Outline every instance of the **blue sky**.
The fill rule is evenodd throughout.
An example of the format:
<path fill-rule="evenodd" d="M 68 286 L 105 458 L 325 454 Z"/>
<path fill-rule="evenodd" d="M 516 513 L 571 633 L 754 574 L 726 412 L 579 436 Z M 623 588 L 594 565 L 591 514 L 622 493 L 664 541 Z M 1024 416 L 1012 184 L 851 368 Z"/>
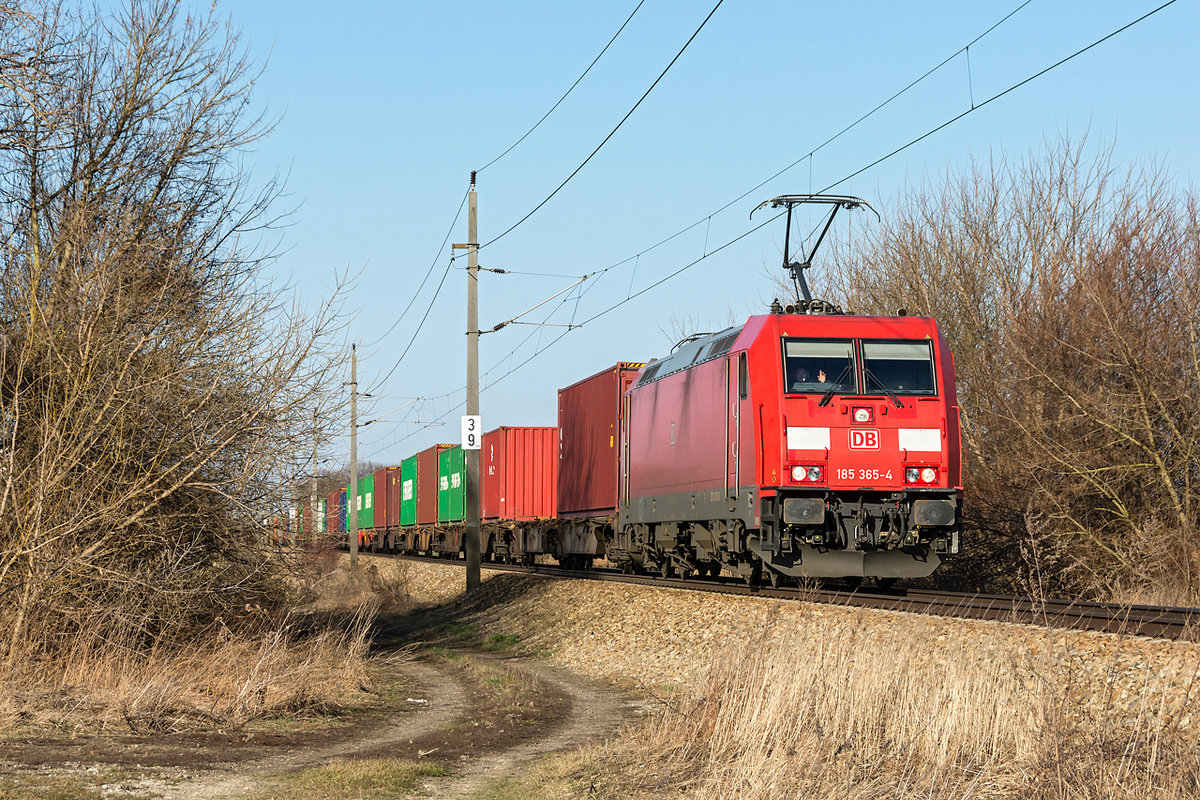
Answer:
<path fill-rule="evenodd" d="M 1066 133 L 1113 145 L 1116 164 L 1160 161 L 1182 185 L 1194 182 L 1199 161 L 1195 34 L 1200 28 L 1196 3 L 1181 1 L 847 182 L 839 181 L 910 140 L 1157 7 L 1159 2 L 1031 2 L 970 48 L 970 75 L 964 53 L 807 160 L 816 147 L 1020 7 L 1020 2 L 811 4 L 778 0 L 726 0 L 671 70 L 597 156 L 540 211 L 480 254 L 480 264 L 529 274 L 481 276 L 480 324 L 488 329 L 593 272 L 588 281 L 529 317 L 561 324 L 586 320 L 764 221 L 750 210 L 773 195 L 823 190 L 862 196 L 886 216 L 906 185 L 939 179 L 974 158 L 1021 157 Z M 347 269 L 357 276 L 347 300 L 350 338 L 360 343 L 359 382 L 379 398 L 362 412 L 365 420 L 419 396 L 424 399 L 361 431 L 358 457 L 391 464 L 436 441 L 456 441 L 465 381 L 465 258 L 453 264 L 435 302 L 432 296 L 451 255 L 442 245 L 474 170 L 482 167 L 534 124 L 588 65 L 638 3 L 460 2 L 256 2 L 218 6 L 243 33 L 252 58 L 267 62 L 253 98 L 280 119 L 276 131 L 249 155 L 257 172 L 286 174 L 289 203 L 296 205 L 273 276 L 315 303 Z M 782 226 L 771 224 L 567 335 L 515 372 L 510 371 L 565 330 L 513 326 L 481 338 L 483 426 L 555 424 L 556 390 L 621 360 L 643 361 L 669 352 L 671 320 L 685 319 L 708 331 L 765 309 L 780 259 Z M 541 202 L 609 133 L 696 30 L 716 1 L 646 0 L 620 37 L 562 105 L 522 144 L 478 176 L 480 239 L 487 243 Z M 347 435 L 326 446 L 327 458 L 346 460 Z M 432 302 L 431 314 L 398 368 L 390 372 Z M 432 275 L 406 317 L 394 324 L 432 265 Z M 802 158 L 804 162 L 715 213 L 778 171 Z M 466 242 L 465 209 L 448 241 Z M 692 228 L 658 249 L 648 247 L 694 224 Z M 412 424 L 441 418 L 444 428 Z"/>

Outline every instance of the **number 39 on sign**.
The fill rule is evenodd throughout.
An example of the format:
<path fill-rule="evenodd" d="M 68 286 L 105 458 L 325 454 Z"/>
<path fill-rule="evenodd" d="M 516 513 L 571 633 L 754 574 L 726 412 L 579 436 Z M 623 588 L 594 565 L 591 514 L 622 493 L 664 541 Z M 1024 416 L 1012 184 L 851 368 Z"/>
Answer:
<path fill-rule="evenodd" d="M 481 448 L 482 428 L 480 415 L 465 415 L 461 417 L 461 445 L 463 450 L 477 450 Z"/>

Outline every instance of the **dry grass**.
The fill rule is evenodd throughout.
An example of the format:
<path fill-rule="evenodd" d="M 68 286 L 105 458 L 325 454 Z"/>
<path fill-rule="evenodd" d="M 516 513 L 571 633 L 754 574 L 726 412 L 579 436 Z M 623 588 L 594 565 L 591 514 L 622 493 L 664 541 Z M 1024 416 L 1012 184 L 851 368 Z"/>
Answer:
<path fill-rule="evenodd" d="M 0 738 L 43 732 L 47 726 L 66 730 L 115 728 L 142 733 L 236 728 L 258 718 L 329 713 L 370 701 L 364 688 L 371 686 L 370 650 L 373 624 L 380 610 L 397 610 L 411 605 L 402 575 L 381 574 L 372 566 L 354 573 L 319 554 L 305 554 L 291 570 L 291 591 L 307 602 L 303 613 L 293 613 L 281 619 L 261 609 L 247 609 L 247 618 L 231 629 L 222 625 L 189 641 L 167 641 L 146 645 L 144 627 L 135 623 L 124 626 L 112 621 L 49 647 L 35 647 L 37 636 L 31 637 L 27 648 L 14 650 L 9 662 L 0 661 Z"/>
<path fill-rule="evenodd" d="M 862 627 L 839 639 L 823 639 L 819 631 L 798 631 L 774 642 L 769 636 L 715 656 L 707 678 L 690 699 L 664 702 L 664 712 L 635 734 L 616 741 L 601 758 L 606 776 L 601 794 L 609 797 L 654 796 L 683 793 L 692 798 L 922 798 L 1193 798 L 1200 792 L 1199 706 L 1194 663 L 1147 670 L 1139 687 L 1120 686 L 1112 678 L 1121 654 L 1114 651 L 1112 669 L 1084 669 L 1050 632 L 1035 655 L 1018 658 L 987 637 L 919 639 L 878 628 Z"/>
<path fill-rule="evenodd" d="M 367 682 L 368 614 L 363 613 L 345 631 L 334 627 L 306 632 L 288 624 L 256 633 L 234 635 L 226 631 L 182 647 L 171 643 L 142 649 L 128 642 L 80 637 L 53 660 L 17 661 L 0 669 L 0 724 L 10 731 L 31 724 L 50 724 L 69 727 L 122 726 L 139 733 L 237 726 L 256 718 L 285 714 L 321 712 L 348 703 L 348 687 L 358 687 Z"/>

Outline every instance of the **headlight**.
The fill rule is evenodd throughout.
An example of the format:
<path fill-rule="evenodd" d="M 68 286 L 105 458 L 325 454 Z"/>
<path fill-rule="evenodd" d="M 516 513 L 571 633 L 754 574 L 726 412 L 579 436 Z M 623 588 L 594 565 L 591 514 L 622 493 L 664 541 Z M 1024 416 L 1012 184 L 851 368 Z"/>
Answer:
<path fill-rule="evenodd" d="M 791 468 L 791 475 L 794 482 L 803 482 L 818 483 L 823 480 L 823 467 L 817 466 L 796 465 Z"/>
<path fill-rule="evenodd" d="M 853 410 L 853 418 L 855 423 L 869 423 L 873 421 L 873 409 L 869 407 L 855 407 Z"/>
<path fill-rule="evenodd" d="M 915 466 L 906 466 L 904 470 L 904 479 L 906 484 L 933 484 L 937 482 L 939 477 L 940 471 L 937 466 L 913 465 Z"/>

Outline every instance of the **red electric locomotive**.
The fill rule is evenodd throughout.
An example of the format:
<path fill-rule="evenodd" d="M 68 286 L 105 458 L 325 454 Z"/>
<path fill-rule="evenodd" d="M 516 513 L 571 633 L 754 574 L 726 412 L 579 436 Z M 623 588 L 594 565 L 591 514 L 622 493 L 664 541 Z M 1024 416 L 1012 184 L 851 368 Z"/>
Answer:
<path fill-rule="evenodd" d="M 669 357 L 645 365 L 626 396 L 622 428 L 621 494 L 617 530 L 607 557 L 632 569 L 650 569 L 667 574 L 717 574 L 723 566 L 755 582 L 764 577 L 772 582 L 803 577 L 873 577 L 885 584 L 896 578 L 927 576 L 945 555 L 958 552 L 962 500 L 960 425 L 952 355 L 933 318 L 841 315 L 835 307 L 810 297 L 800 271 L 806 265 L 789 264 L 805 292 L 796 314 L 775 313 L 750 318 L 747 324 L 681 343 Z M 854 198 L 820 198 L 838 208 L 862 204 Z M 815 201 L 807 196 L 776 199 L 781 204 Z"/>
<path fill-rule="evenodd" d="M 770 314 L 751 318 L 745 325 L 689 342 L 666 358 L 646 365 L 627 394 L 622 437 L 622 490 L 617 535 L 609 552 L 610 560 L 667 573 L 716 573 L 723 565 L 751 579 L 791 577 L 918 577 L 930 574 L 944 555 L 957 552 L 962 500 L 959 420 L 951 353 L 931 318 Z"/>

